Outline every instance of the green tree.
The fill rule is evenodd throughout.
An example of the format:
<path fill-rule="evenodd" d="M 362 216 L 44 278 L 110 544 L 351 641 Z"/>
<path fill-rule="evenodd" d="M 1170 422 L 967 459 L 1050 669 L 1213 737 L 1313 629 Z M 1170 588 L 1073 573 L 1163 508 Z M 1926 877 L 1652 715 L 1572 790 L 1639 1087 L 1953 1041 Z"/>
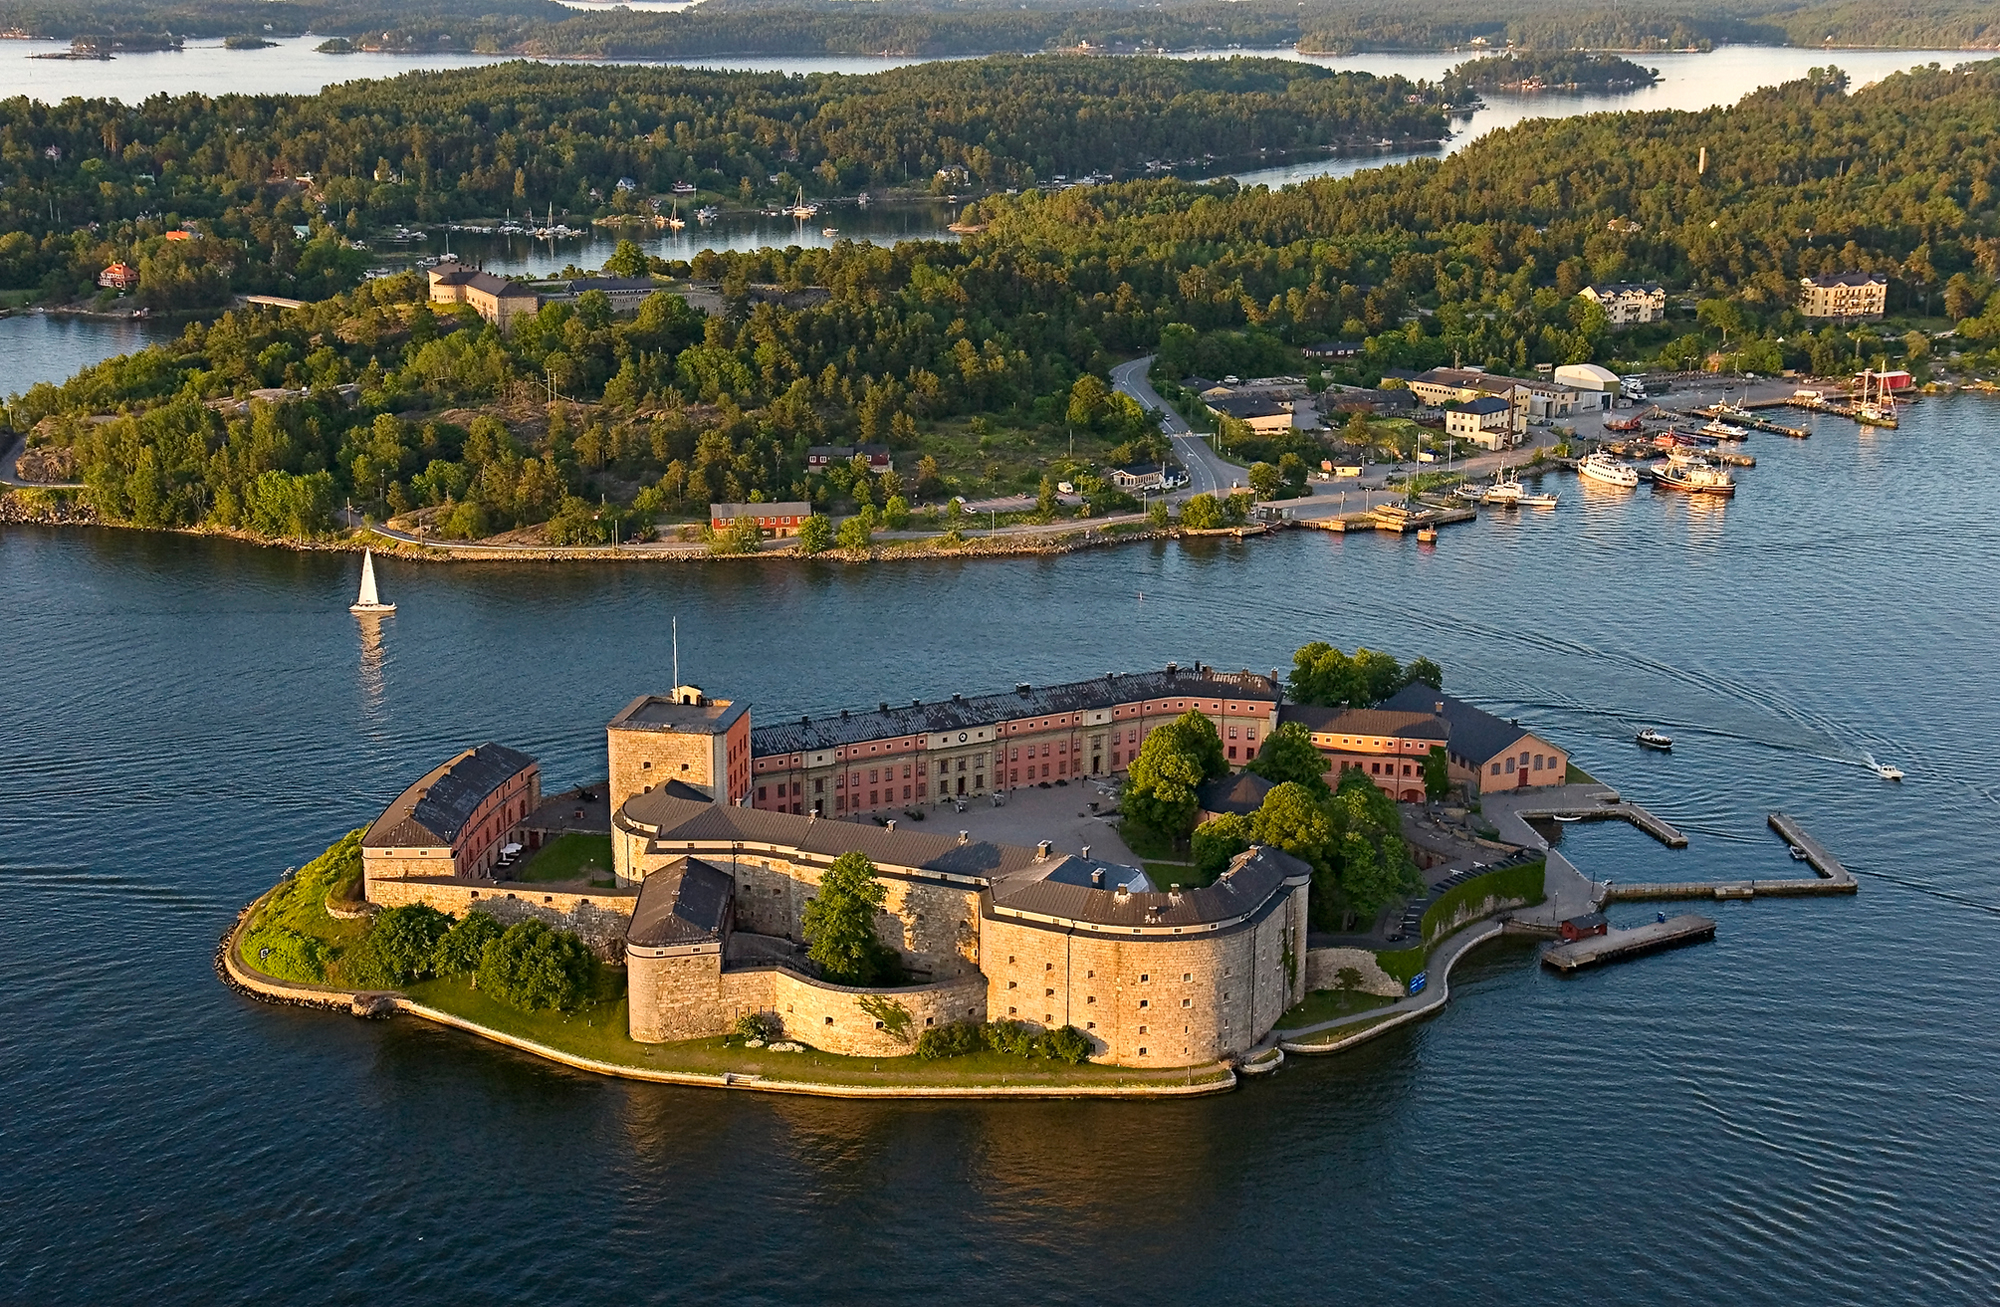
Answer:
<path fill-rule="evenodd" d="M 391 907 L 377 914 L 366 936 L 342 961 L 342 969 L 354 983 L 400 985 L 423 979 L 433 972 L 436 947 L 452 927 L 452 918 L 425 903 Z"/>
<path fill-rule="evenodd" d="M 1332 792 L 1326 780 L 1327 760 L 1313 743 L 1310 732 L 1301 722 L 1284 722 L 1267 737 L 1257 756 L 1245 768 L 1278 784 L 1289 782 L 1304 786 L 1317 802 L 1327 798 Z"/>
<path fill-rule="evenodd" d="M 1269 499 L 1275 496 L 1282 482 L 1282 477 L 1278 467 L 1268 462 L 1256 462 L 1250 468 L 1248 474 L 1250 484 L 1259 499 Z"/>
<path fill-rule="evenodd" d="M 1196 790 L 1206 780 L 1228 772 L 1222 746 L 1211 721 L 1198 712 L 1190 710 L 1174 721 L 1149 733 L 1130 767 L 1122 806 L 1129 819 L 1177 843 L 1188 835 L 1199 809 Z"/>
<path fill-rule="evenodd" d="M 835 536 L 841 549 L 864 550 L 871 546 L 874 527 L 873 510 L 866 510 L 842 521 Z"/>
<path fill-rule="evenodd" d="M 500 923 L 487 912 L 473 910 L 459 918 L 435 944 L 430 969 L 441 978 L 474 973 L 481 962 L 485 947 L 503 933 Z"/>
<path fill-rule="evenodd" d="M 1191 835 L 1191 855 L 1197 870 L 1204 877 L 1213 878 L 1226 868 L 1232 859 L 1249 848 L 1252 841 L 1249 817 L 1234 813 L 1224 813 L 1198 825 Z"/>
<path fill-rule="evenodd" d="M 540 920 L 532 919 L 514 923 L 484 947 L 475 980 L 480 991 L 523 1010 L 572 1010 L 582 1005 L 589 994 L 595 971 L 595 959 L 577 934 L 555 930 Z"/>
<path fill-rule="evenodd" d="M 1202 493 L 1193 496 L 1183 503 L 1179 516 L 1181 526 L 1190 530 L 1213 530 L 1223 525 L 1223 513 L 1221 505 L 1212 494 Z"/>
<path fill-rule="evenodd" d="M 1066 413 L 1067 420 L 1072 426 L 1094 430 L 1101 416 L 1109 405 L 1111 393 L 1105 382 L 1095 375 L 1086 373 L 1077 380 L 1072 387 Z"/>
<path fill-rule="evenodd" d="M 1440 802 L 1450 794 L 1451 783 L 1448 751 L 1441 745 L 1432 745 L 1423 763 L 1423 777 L 1426 796 L 1431 802 Z"/>
<path fill-rule="evenodd" d="M 730 524 L 722 531 L 712 531 L 709 540 L 709 553 L 717 555 L 740 555 L 758 552 L 762 541 L 762 531 L 754 517 L 741 516 L 731 520 Z"/>
<path fill-rule="evenodd" d="M 893 977 L 899 969 L 896 955 L 882 944 L 875 931 L 875 916 L 886 904 L 886 892 L 871 861 L 859 851 L 850 851 L 837 857 L 822 877 L 817 894 L 806 903 L 802 916 L 802 929 L 808 944 L 808 955 L 834 983 L 856 986 L 873 986 Z"/>
<path fill-rule="evenodd" d="M 1271 790 L 1258 810 L 1250 819 L 1250 833 L 1254 842 L 1275 847 L 1308 863 L 1317 869 L 1329 866 L 1335 832 L 1329 818 L 1309 789 L 1294 782 L 1286 782 Z"/>
<path fill-rule="evenodd" d="M 823 514 L 813 513 L 800 525 L 797 537 L 798 550 L 805 555 L 818 554 L 832 547 L 834 542 L 834 530 L 831 520 Z"/>
<path fill-rule="evenodd" d="M 1343 775 L 1326 810 L 1333 832 L 1330 863 L 1331 879 L 1324 887 L 1315 879 L 1313 913 L 1323 928 L 1344 929 L 1372 919 L 1391 899 L 1422 889 L 1401 831 L 1400 816 L 1394 801 L 1365 773 L 1352 769 Z"/>
<path fill-rule="evenodd" d="M 612 276 L 637 279 L 648 276 L 651 262 L 641 247 L 631 239 L 620 239 L 613 254 L 604 264 L 604 271 Z"/>

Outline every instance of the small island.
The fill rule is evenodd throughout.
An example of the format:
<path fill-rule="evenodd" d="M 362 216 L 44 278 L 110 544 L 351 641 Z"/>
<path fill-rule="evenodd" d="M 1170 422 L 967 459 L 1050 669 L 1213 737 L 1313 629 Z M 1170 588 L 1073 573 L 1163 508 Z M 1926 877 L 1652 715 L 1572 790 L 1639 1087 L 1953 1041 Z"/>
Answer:
<path fill-rule="evenodd" d="M 244 910 L 217 955 L 225 979 L 256 997 L 378 1016 L 407 1012 L 597 1073 L 676 1083 L 849 1096 L 1178 1095 L 1219 1092 L 1296 1054 L 1336 1051 L 1437 1010 L 1458 956 L 1505 931 L 1581 937 L 1610 893 L 1556 856 L 1526 822 L 1559 814 L 1625 818 L 1669 843 L 1685 837 L 1576 770 L 1557 744 L 1441 691 L 1436 665 L 1314 643 L 1299 649 L 1290 676 L 1180 667 L 823 717 L 751 723 L 751 706 L 685 686 L 636 698 L 607 724 L 608 779 L 545 797 L 536 759 L 492 741 L 464 750 L 417 779 L 382 811 Z M 1613 938 L 1593 949 L 1609 958 L 1655 945 Z"/>
<path fill-rule="evenodd" d="M 1445 77 L 1446 94 L 1456 103 L 1464 103 L 1464 92 L 1498 91 L 1513 92 L 1563 91 L 1604 93 L 1635 90 L 1656 84 L 1660 79 L 1657 69 L 1648 68 L 1616 55 L 1575 51 L 1563 52 L 1522 51 L 1481 57 L 1456 66 Z"/>
<path fill-rule="evenodd" d="M 223 44 L 226 50 L 252 50 L 276 47 L 277 42 L 252 34 L 236 34 L 225 37 Z"/>

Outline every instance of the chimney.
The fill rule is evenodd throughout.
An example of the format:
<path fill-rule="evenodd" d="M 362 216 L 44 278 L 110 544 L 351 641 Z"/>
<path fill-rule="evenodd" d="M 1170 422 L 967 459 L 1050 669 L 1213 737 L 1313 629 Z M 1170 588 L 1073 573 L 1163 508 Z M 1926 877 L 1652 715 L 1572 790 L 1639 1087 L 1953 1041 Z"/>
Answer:
<path fill-rule="evenodd" d="M 878 708 L 880 712 L 886 713 L 889 709 L 889 705 L 887 701 L 879 701 Z"/>
<path fill-rule="evenodd" d="M 1097 888 L 1102 888 L 1104 883 L 1104 872 L 1102 868 L 1094 868 L 1092 871 L 1092 885 Z"/>
<path fill-rule="evenodd" d="M 896 827 L 896 821 L 893 817 L 886 820 L 886 829 L 893 832 Z"/>
<path fill-rule="evenodd" d="M 1036 858 L 1038 862 L 1048 860 L 1052 852 L 1052 842 L 1046 839 L 1038 842 L 1036 848 Z"/>
<path fill-rule="evenodd" d="M 802 715 L 800 722 L 801 726 L 809 726 L 811 720 L 809 715 Z"/>
<path fill-rule="evenodd" d="M 1081 855 L 1083 858 L 1088 859 L 1090 855 L 1090 846 L 1086 844 L 1081 847 Z"/>
<path fill-rule="evenodd" d="M 1445 704 L 1441 699 L 1434 702 L 1434 716 L 1441 717 L 1444 715 Z"/>
<path fill-rule="evenodd" d="M 969 832 L 961 829 L 958 833 L 957 843 L 961 846 L 969 844 Z"/>
<path fill-rule="evenodd" d="M 846 721 L 849 717 L 849 711 L 844 708 L 840 712 L 840 718 Z"/>

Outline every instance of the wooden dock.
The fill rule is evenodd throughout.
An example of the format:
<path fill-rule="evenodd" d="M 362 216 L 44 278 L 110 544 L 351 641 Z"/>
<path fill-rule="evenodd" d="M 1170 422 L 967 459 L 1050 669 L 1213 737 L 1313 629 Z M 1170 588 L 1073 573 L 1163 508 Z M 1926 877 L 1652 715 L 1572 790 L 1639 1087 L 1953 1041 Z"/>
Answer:
<path fill-rule="evenodd" d="M 1688 847 L 1688 838 L 1671 824 L 1639 805 L 1616 795 L 1610 798 L 1580 803 L 1522 803 L 1512 809 L 1515 816 L 1530 820 L 1553 820 L 1561 818 L 1589 821 L 1616 819 L 1627 821 L 1668 847 L 1678 849 Z"/>
<path fill-rule="evenodd" d="M 1662 921 L 1651 922 L 1634 928 L 1614 929 L 1605 934 L 1551 947 L 1542 954 L 1543 964 L 1564 973 L 1714 938 L 1716 921 L 1694 914 L 1681 914 Z"/>
<path fill-rule="evenodd" d="M 1791 406 L 1796 401 L 1786 399 L 1773 401 L 1759 401 L 1733 407 L 1737 410 L 1726 418 L 1722 417 L 1720 404 L 1690 410 L 1691 415 L 1728 422 L 1733 425 L 1786 436 L 1797 439 L 1808 439 L 1811 433 L 1805 429 L 1787 426 L 1753 415 L 1746 415 L 1747 409 L 1756 408 Z"/>
<path fill-rule="evenodd" d="M 1604 902 L 1688 899 L 1712 899 L 1717 900 L 1857 894 L 1859 885 L 1850 872 L 1820 843 L 1802 830 L 1794 819 L 1776 811 L 1768 816 L 1768 825 L 1791 845 L 1802 850 L 1817 876 L 1810 878 L 1779 878 L 1729 882 L 1607 883 L 1603 897 Z"/>
<path fill-rule="evenodd" d="M 1400 504 L 1389 504 L 1359 512 L 1296 520 L 1298 525 L 1336 532 L 1375 530 L 1405 534 L 1423 529 L 1476 521 L 1477 511 L 1470 507 L 1461 508 L 1425 507 L 1409 509 Z"/>

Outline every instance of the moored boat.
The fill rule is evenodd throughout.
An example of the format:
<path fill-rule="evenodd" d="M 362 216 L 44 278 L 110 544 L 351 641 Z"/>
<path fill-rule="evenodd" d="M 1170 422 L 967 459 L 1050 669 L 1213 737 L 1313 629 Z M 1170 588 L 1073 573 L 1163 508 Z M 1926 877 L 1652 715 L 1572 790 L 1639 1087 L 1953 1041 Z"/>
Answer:
<path fill-rule="evenodd" d="M 1733 476 L 1698 455 L 1676 452 L 1664 463 L 1654 468 L 1652 474 L 1655 483 L 1687 493 L 1732 498 L 1737 488 Z"/>
<path fill-rule="evenodd" d="M 1601 450 L 1586 455 L 1578 462 L 1577 469 L 1580 476 L 1605 484 L 1625 488 L 1633 488 L 1639 484 L 1639 476 L 1636 468 Z"/>
<path fill-rule="evenodd" d="M 1722 441 L 1740 442 L 1746 440 L 1748 433 L 1744 429 L 1717 419 L 1708 422 L 1698 429 L 1698 434 L 1709 436 Z"/>
<path fill-rule="evenodd" d="M 1542 509 L 1549 509 L 1557 507 L 1560 498 L 1556 493 L 1536 492 L 1522 495 L 1518 501 L 1521 506 Z"/>

